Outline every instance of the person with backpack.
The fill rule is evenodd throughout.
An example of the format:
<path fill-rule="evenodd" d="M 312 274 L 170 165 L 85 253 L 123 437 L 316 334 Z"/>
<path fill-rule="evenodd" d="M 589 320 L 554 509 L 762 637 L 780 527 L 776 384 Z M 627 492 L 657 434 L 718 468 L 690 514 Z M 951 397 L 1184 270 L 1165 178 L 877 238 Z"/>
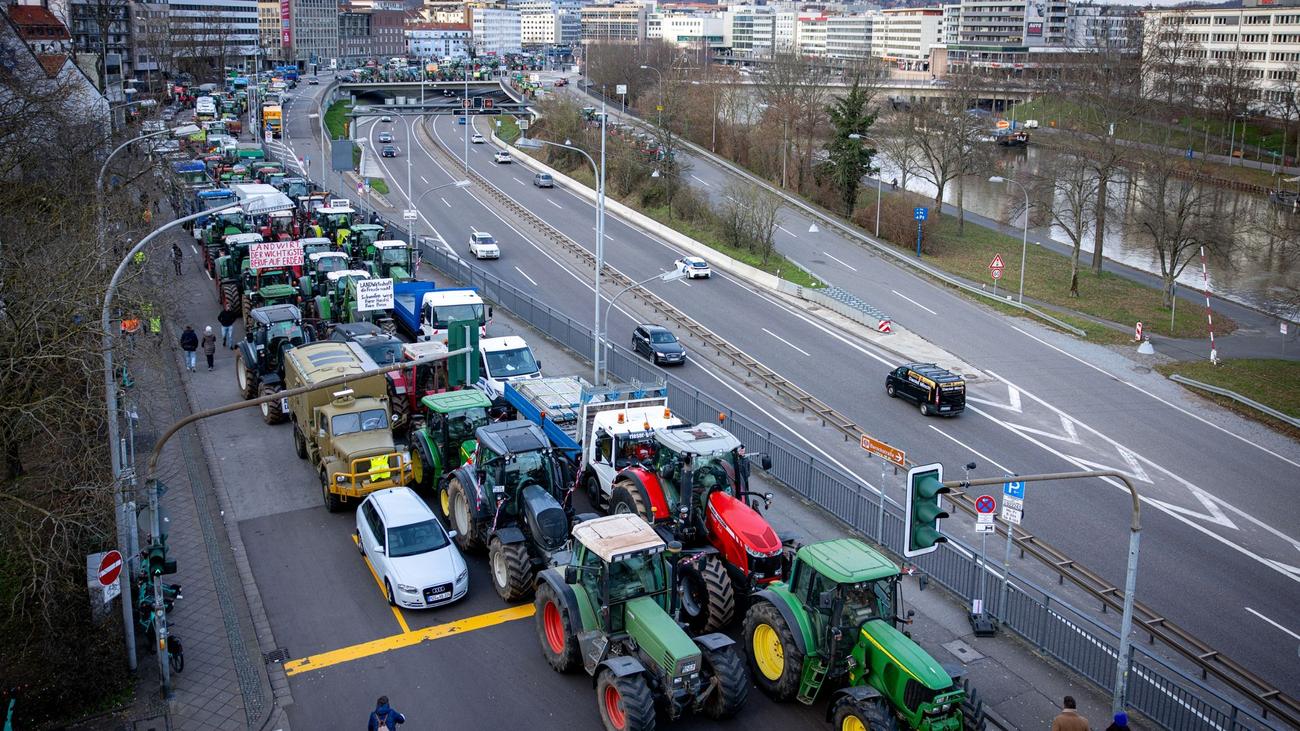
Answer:
<path fill-rule="evenodd" d="M 185 354 L 186 367 L 188 371 L 194 372 L 199 344 L 199 340 L 191 325 L 187 325 L 184 330 L 180 338 L 180 345 Z"/>
<path fill-rule="evenodd" d="M 370 715 L 368 726 L 368 731 L 395 731 L 396 725 L 405 723 L 405 716 L 391 708 L 387 696 L 380 696 L 377 701 L 377 705 L 375 709 Z"/>

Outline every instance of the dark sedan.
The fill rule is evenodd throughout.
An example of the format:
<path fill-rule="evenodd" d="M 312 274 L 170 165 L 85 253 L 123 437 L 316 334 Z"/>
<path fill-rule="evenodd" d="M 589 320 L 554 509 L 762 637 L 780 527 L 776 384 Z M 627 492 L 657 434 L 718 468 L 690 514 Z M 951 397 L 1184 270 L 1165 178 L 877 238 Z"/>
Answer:
<path fill-rule="evenodd" d="M 662 326 L 655 324 L 644 324 L 638 326 L 635 330 L 632 337 L 632 347 L 634 351 L 645 356 L 659 365 L 683 364 L 686 359 L 686 350 L 673 333 Z"/>

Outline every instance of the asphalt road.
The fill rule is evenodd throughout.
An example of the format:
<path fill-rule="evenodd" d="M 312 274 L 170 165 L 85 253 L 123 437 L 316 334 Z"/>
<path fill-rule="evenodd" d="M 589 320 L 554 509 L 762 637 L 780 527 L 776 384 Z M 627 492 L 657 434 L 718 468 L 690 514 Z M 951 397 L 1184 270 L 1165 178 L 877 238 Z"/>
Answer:
<path fill-rule="evenodd" d="M 724 276 L 712 281 L 656 285 L 660 295 L 862 425 L 868 432 L 906 449 L 915 462 L 943 461 L 951 469 L 974 458 L 982 467 L 976 474 L 1051 472 L 1105 466 L 1133 473 L 1146 500 L 1140 598 L 1289 691 L 1300 690 L 1293 659 L 1300 572 L 1295 566 L 1300 512 L 1285 486 L 1300 484 L 1300 447 L 1191 398 L 1107 349 L 1080 344 L 1020 320 L 999 317 L 833 234 L 807 234 L 811 221 L 788 207 L 782 211 L 780 249 L 830 282 L 890 311 L 895 321 L 994 376 L 971 387 L 969 413 L 956 420 L 923 419 L 909 406 L 886 399 L 881 384 L 885 370 L 900 358 L 829 329 L 803 314 Z M 592 292 L 586 276 L 485 205 L 472 189 L 437 191 L 419 201 L 422 220 L 463 256 L 470 229 L 490 230 L 502 244 L 502 258 L 483 266 L 578 320 L 591 321 Z M 1100 483 L 1031 488 L 1025 527 L 1120 583 L 1129 510 L 1127 496 Z M 489 145 L 474 145 L 470 164 L 517 200 L 586 246 L 594 237 L 592 207 L 561 189 L 536 190 L 522 165 L 492 165 Z M 693 362 L 678 374 L 798 441 L 804 440 L 865 477 L 855 446 L 828 440 L 814 426 L 778 418 L 753 389 Z M 633 278 L 667 269 L 679 253 L 607 216 L 607 259 Z M 390 127 L 404 156 L 383 160 L 395 205 L 404 195 L 408 154 L 416 195 L 461 176 L 443 166 L 397 122 Z M 296 98 L 288 113 L 289 142 L 299 154 L 311 147 L 309 105 Z M 727 174 L 696 158 L 687 179 L 707 190 L 722 191 Z M 444 117 L 431 124 L 432 136 L 459 154 L 463 129 Z M 630 334 L 633 314 L 619 306 L 610 325 L 611 339 Z M 374 123 L 361 123 L 362 137 L 378 135 Z"/>

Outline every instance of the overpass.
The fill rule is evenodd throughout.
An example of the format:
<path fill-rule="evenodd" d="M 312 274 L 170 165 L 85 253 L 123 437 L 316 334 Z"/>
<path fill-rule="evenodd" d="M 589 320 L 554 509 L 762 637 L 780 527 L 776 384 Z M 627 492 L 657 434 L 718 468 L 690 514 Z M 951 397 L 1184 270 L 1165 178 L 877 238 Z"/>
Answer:
<path fill-rule="evenodd" d="M 385 81 L 337 83 L 336 94 L 350 98 L 354 105 L 366 105 L 391 108 L 395 111 L 452 114 L 460 110 L 467 91 L 475 113 L 525 113 L 528 105 L 519 93 L 498 79 L 486 80 L 419 82 L 389 82 Z"/>

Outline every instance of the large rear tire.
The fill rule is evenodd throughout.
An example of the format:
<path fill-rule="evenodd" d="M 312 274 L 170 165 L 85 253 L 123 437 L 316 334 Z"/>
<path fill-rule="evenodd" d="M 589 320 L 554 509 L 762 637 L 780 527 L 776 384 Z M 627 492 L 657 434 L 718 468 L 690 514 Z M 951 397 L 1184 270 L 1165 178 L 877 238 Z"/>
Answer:
<path fill-rule="evenodd" d="M 239 296 L 238 285 L 233 282 L 226 282 L 221 284 L 219 288 L 221 301 L 222 309 L 232 311 L 235 306 L 239 301 Z"/>
<path fill-rule="evenodd" d="M 411 485 L 414 489 L 421 490 L 427 489 L 431 486 L 432 475 L 429 471 L 432 465 L 425 462 L 423 447 L 419 446 L 422 442 L 422 437 L 417 433 L 410 436 L 410 455 L 412 471 L 412 481 Z"/>
<path fill-rule="evenodd" d="M 832 708 L 832 728 L 838 731 L 898 731 L 898 725 L 892 713 L 881 698 L 858 702 L 846 696 L 840 698 Z"/>
<path fill-rule="evenodd" d="M 246 400 L 254 398 L 257 391 L 258 380 L 255 371 L 245 363 L 242 351 L 237 351 L 236 356 L 235 371 L 237 380 L 237 384 L 242 398 Z"/>
<path fill-rule="evenodd" d="M 744 663 L 733 644 L 716 650 L 704 650 L 702 654 L 705 668 L 716 683 L 714 690 L 704 702 L 702 710 L 710 719 L 719 720 L 731 718 L 743 707 L 747 699 L 750 684 Z"/>
<path fill-rule="evenodd" d="M 596 688 L 599 711 L 606 731 L 652 731 L 655 727 L 655 711 L 653 695 L 642 674 L 638 673 L 619 677 L 609 670 L 602 670 L 597 679 Z"/>
<path fill-rule="evenodd" d="M 584 477 L 584 485 L 592 510 L 600 510 L 601 506 L 600 501 L 601 495 L 599 478 L 594 470 L 588 470 Z"/>
<path fill-rule="evenodd" d="M 248 293 L 244 293 L 242 297 L 242 314 L 246 330 L 251 330 L 253 327 L 253 323 L 251 318 L 252 304 L 250 295 Z"/>
<path fill-rule="evenodd" d="M 503 544 L 499 539 L 493 538 L 489 546 L 489 566 L 494 588 L 502 599 L 507 602 L 516 602 L 532 593 L 533 570 L 526 544 L 522 543 Z"/>
<path fill-rule="evenodd" d="M 750 661 L 751 675 L 756 686 L 767 695 L 777 701 L 790 701 L 798 693 L 804 659 L 804 655 L 797 648 L 792 628 L 788 626 L 780 611 L 769 601 L 759 599 L 752 604 L 745 617 L 743 639 Z"/>
<path fill-rule="evenodd" d="M 735 611 L 735 596 L 734 587 L 726 570 L 716 555 L 710 554 L 691 564 L 684 561 L 680 564 L 678 591 L 682 608 L 682 621 L 686 622 L 690 635 L 696 635 L 718 631 L 730 624 Z"/>
<path fill-rule="evenodd" d="M 389 404 L 392 416 L 397 418 L 392 420 L 392 428 L 394 432 L 404 432 L 407 426 L 409 418 L 409 400 L 407 394 L 397 394 L 390 378 L 388 383 Z"/>
<path fill-rule="evenodd" d="M 543 655 L 550 666 L 556 671 L 562 673 L 571 672 L 579 666 L 580 658 L 575 628 L 573 624 L 574 618 L 570 618 L 551 585 L 543 581 L 539 583 L 534 600 L 536 624 Z"/>
<path fill-rule="evenodd" d="M 472 510 L 467 491 L 456 476 L 451 476 L 447 486 L 447 496 L 450 509 L 449 519 L 453 528 L 458 534 L 455 539 L 459 547 L 464 551 L 479 550 L 484 547 L 484 539 L 477 523 L 473 518 Z"/>
<path fill-rule="evenodd" d="M 301 459 L 306 459 L 308 455 L 305 439 L 302 434 L 299 428 L 295 425 L 293 429 L 293 435 L 295 451 L 296 455 Z"/>
<path fill-rule="evenodd" d="M 272 425 L 282 423 L 286 417 L 279 400 L 273 400 L 261 403 L 262 414 L 265 424 Z M 265 396 L 273 395 L 280 390 L 273 385 L 268 384 L 261 386 L 260 395 Z"/>
<path fill-rule="evenodd" d="M 616 481 L 611 497 L 609 507 L 609 513 L 613 514 L 622 513 L 630 513 L 640 516 L 649 523 L 653 523 L 654 517 L 642 497 L 641 492 L 637 487 L 626 480 Z"/>

